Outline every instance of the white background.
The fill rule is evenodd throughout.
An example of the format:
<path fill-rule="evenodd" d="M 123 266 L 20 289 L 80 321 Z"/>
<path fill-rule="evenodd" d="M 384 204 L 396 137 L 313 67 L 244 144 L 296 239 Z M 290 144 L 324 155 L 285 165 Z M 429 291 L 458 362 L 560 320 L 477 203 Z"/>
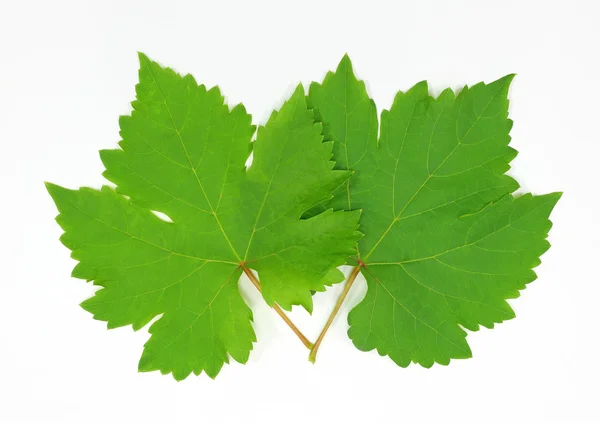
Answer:
<path fill-rule="evenodd" d="M 401 1 L 393 2 L 261 1 L 15 1 L 0 1 L 0 183 L 1 189 L 0 292 L 0 422 L 304 422 L 599 422 L 599 379 L 600 214 L 598 164 L 600 160 L 599 7 L 597 1 Z M 146 327 L 135 334 L 130 327 L 108 331 L 77 305 L 93 293 L 93 286 L 69 277 L 74 262 L 58 240 L 61 230 L 53 219 L 57 212 L 42 183 L 46 180 L 74 188 L 80 185 L 98 187 L 104 183 L 98 149 L 115 147 L 118 140 L 118 115 L 128 113 L 137 77 L 137 50 L 210 86 L 219 84 L 231 105 L 243 101 L 257 123 L 264 123 L 272 109 L 279 106 L 298 81 L 320 80 L 347 51 L 380 110 L 389 106 L 396 92 L 426 78 L 436 94 L 448 86 L 455 88 L 518 73 L 510 92 L 513 145 L 519 152 L 511 172 L 528 192 L 565 191 L 552 216 L 551 247 L 537 271 L 539 277 L 513 304 L 518 317 L 492 330 L 483 329 L 468 336 L 475 357 L 427 370 L 414 365 L 404 370 L 376 353 L 358 352 L 346 336 L 346 313 L 364 294 L 364 280 L 353 286 L 349 300 L 325 340 L 315 366 L 307 362 L 307 351 L 273 312 L 264 305 L 246 280 L 241 285 L 255 314 L 258 341 L 247 365 L 228 365 L 214 381 L 203 375 L 177 383 L 169 376 L 137 373 L 137 362 L 148 335 Z M 291 316 L 314 341 L 342 285 L 317 296 L 313 318 L 299 309 Z"/>

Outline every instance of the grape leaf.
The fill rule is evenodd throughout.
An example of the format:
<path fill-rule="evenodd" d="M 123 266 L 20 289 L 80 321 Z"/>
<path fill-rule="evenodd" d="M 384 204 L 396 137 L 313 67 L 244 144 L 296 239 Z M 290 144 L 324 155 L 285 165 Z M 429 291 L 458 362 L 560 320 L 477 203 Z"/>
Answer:
<path fill-rule="evenodd" d="M 515 298 L 536 276 L 532 269 L 540 263 L 539 258 L 549 247 L 546 237 L 551 226 L 548 217 L 561 194 L 512 196 L 518 182 L 505 174 L 517 152 L 508 146 L 512 121 L 508 119 L 508 89 L 513 76 L 509 75 L 490 84 L 481 83 L 463 89 L 456 95 L 448 88 L 436 98 L 429 96 L 427 82 L 419 83 L 405 93 L 399 91 L 390 109 L 382 112 L 379 138 L 375 103 L 368 96 L 364 83 L 356 78 L 349 58 L 345 55 L 335 73 L 328 73 L 322 84 L 312 83 L 309 92 L 309 107 L 315 108 L 315 118 L 323 122 L 326 139 L 334 141 L 334 159 L 338 168 L 354 170 L 354 175 L 339 188 L 327 206 L 347 210 L 363 209 L 359 226 L 366 235 L 358 241 L 357 256 L 351 259 L 355 266 L 345 293 L 360 270 L 369 284 L 366 296 L 349 314 L 349 336 L 357 348 L 364 351 L 376 349 L 404 368 L 413 362 L 429 368 L 435 362 L 447 365 L 452 358 L 467 358 L 472 355 L 463 328 L 473 331 L 513 318 L 515 314 L 505 299 Z M 314 361 L 323 333 L 310 354 Z"/>
<path fill-rule="evenodd" d="M 329 210 L 308 219 L 301 219 L 302 212 L 331 197 L 333 190 L 350 176 L 348 171 L 332 170 L 332 143 L 323 141 L 321 124 L 314 122 L 312 110 L 307 110 L 305 92 L 300 85 L 286 103 L 258 130 L 256 142 L 250 143 L 255 129 L 242 104 L 230 110 L 218 88 L 199 86 L 191 75 L 181 76 L 140 54 L 139 82 L 131 116 L 120 117 L 121 149 L 101 151 L 101 157 L 106 169 L 104 176 L 118 187 L 113 188 L 71 190 L 46 184 L 61 214 L 56 219 L 65 232 L 60 239 L 78 262 L 72 276 L 92 281 L 103 288 L 81 306 L 112 328 L 131 324 L 136 331 L 162 313 L 162 317 L 152 324 L 139 366 L 140 371 L 171 372 L 177 381 L 202 371 L 214 378 L 230 357 L 245 364 L 256 338 L 251 322 L 253 314 L 240 295 L 237 282 L 243 270 L 252 277 L 251 268 L 258 273 L 264 299 L 272 306 L 276 303 L 289 310 L 296 303 L 312 311 L 311 293 L 344 278 L 337 268 L 353 250 L 356 241 L 359 212 L 336 212 Z M 244 166 L 254 143 L 253 163 L 247 170 Z M 153 211 L 165 213 L 173 222 L 162 221 Z"/>

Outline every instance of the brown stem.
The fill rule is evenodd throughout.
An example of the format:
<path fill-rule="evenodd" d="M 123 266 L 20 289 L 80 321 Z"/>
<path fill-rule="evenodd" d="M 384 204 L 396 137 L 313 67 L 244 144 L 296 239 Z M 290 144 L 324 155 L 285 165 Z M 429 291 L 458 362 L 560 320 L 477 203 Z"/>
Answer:
<path fill-rule="evenodd" d="M 362 264 L 359 260 L 359 265 L 353 268 L 353 269 L 347 280 L 346 284 L 336 303 L 334 308 L 329 317 L 326 323 L 314 345 L 311 349 L 309 356 L 309 361 L 313 363 L 315 362 L 317 353 L 320 346 L 329 328 L 333 322 L 346 297 L 356 278 L 360 272 L 361 266 L 362 268 Z"/>
<path fill-rule="evenodd" d="M 302 333 L 289 318 L 281 308 L 275 303 L 272 307 L 277 313 L 292 330 L 304 345 L 310 350 L 314 346 Z M 243 265 L 240 265 L 246 275 L 259 292 L 262 292 L 260 284 L 258 280 L 255 276 L 250 269 Z"/>

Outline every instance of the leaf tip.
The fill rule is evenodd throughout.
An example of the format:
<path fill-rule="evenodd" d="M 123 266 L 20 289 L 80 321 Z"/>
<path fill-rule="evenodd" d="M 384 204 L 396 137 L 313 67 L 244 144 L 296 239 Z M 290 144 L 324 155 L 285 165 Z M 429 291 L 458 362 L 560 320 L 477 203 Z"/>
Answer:
<path fill-rule="evenodd" d="M 46 188 L 49 193 L 53 193 L 51 192 L 56 189 L 57 185 L 47 181 L 44 181 L 44 184 Z"/>
<path fill-rule="evenodd" d="M 501 78 L 496 81 L 495 82 L 499 83 L 504 86 L 509 87 L 511 84 L 513 80 L 516 75 L 516 73 L 511 73 Z"/>
<path fill-rule="evenodd" d="M 308 314 L 312 316 L 313 308 L 313 304 L 312 297 L 308 296 L 310 297 L 305 301 L 301 301 L 299 305 L 300 305 L 306 310 Z M 290 310 L 288 311 L 292 311 L 290 306 Z"/>
<path fill-rule="evenodd" d="M 140 61 L 140 65 L 142 65 L 148 62 L 150 62 L 150 60 L 147 55 L 140 51 L 137 52 L 139 63 Z"/>
<path fill-rule="evenodd" d="M 157 370 L 153 364 L 152 360 L 151 359 L 148 355 L 145 349 L 138 363 L 138 372 L 141 373 L 150 372 L 156 370 Z"/>
<path fill-rule="evenodd" d="M 554 208 L 554 207 L 561 198 L 564 192 L 560 191 L 556 191 L 558 192 L 555 192 L 548 194 L 547 195 L 552 205 L 551 207 Z"/>
<path fill-rule="evenodd" d="M 305 92 L 304 87 L 302 83 L 298 83 L 298 84 L 295 89 L 293 95 L 292 93 L 292 97 L 299 96 L 299 97 L 304 98 L 305 96 Z"/>
<path fill-rule="evenodd" d="M 61 199 L 62 195 L 71 190 L 69 190 L 56 184 L 49 182 L 44 182 L 46 188 L 51 197 L 54 199 L 55 203 L 58 203 L 59 199 Z"/>
<path fill-rule="evenodd" d="M 345 53 L 340 61 L 336 70 L 336 73 L 341 71 L 342 72 L 348 72 L 352 73 L 352 63 L 348 53 Z"/>

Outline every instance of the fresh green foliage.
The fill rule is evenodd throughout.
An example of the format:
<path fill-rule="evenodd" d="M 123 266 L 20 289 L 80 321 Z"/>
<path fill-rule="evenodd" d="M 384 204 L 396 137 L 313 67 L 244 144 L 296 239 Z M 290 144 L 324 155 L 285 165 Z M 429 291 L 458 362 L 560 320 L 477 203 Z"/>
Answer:
<path fill-rule="evenodd" d="M 92 281 L 103 288 L 81 305 L 110 328 L 129 325 L 138 330 L 159 315 L 163 315 L 150 327 L 151 339 L 146 343 L 139 367 L 141 371 L 171 372 L 177 380 L 202 371 L 214 378 L 229 358 L 245 363 L 256 337 L 251 324 L 252 314 L 240 295 L 237 281 L 243 271 L 256 270 L 266 303 L 290 309 L 295 303 L 312 310 L 311 291 L 322 291 L 325 286 L 343 280 L 337 267 L 353 252 L 356 241 L 359 212 L 335 212 L 328 210 L 309 219 L 300 219 L 305 211 L 330 198 L 334 189 L 349 177 L 349 171 L 333 170 L 331 142 L 323 142 L 321 125 L 314 123 L 313 112 L 307 109 L 304 91 L 301 86 L 258 132 L 256 141 L 251 143 L 255 128 L 242 105 L 229 109 L 217 87 L 208 90 L 189 75 L 183 77 L 140 54 L 140 78 L 131 116 L 120 117 L 121 149 L 101 151 L 106 178 L 116 184 L 116 190 L 106 186 L 99 191 L 88 188 L 70 190 L 51 184 L 47 185 L 60 213 L 57 220 L 65 232 L 61 239 L 78 262 L 72 276 Z M 246 171 L 245 164 L 254 143 L 253 163 Z M 173 222 L 163 221 L 151 211 L 165 213 Z"/>
<path fill-rule="evenodd" d="M 515 317 L 506 299 L 515 298 L 536 276 L 532 269 L 540 263 L 539 258 L 549 247 L 546 237 L 551 226 L 548 216 L 561 194 L 512 196 L 518 183 L 505 174 L 517 152 L 508 146 L 512 121 L 508 119 L 508 92 L 512 74 L 490 84 L 481 83 L 455 94 L 449 89 L 432 99 L 424 81 L 404 93 L 398 93 L 391 108 L 382 112 L 379 140 L 376 108 L 363 83 L 354 76 L 349 58 L 344 57 L 335 73 L 329 73 L 322 84 L 311 84 L 308 105 L 315 110 L 315 117 L 323 122 L 326 139 L 334 141 L 334 159 L 339 169 L 350 169 L 356 174 L 335 192 L 335 198 L 326 206 L 346 210 L 362 210 L 360 224 L 365 236 L 359 241 L 357 253 L 350 261 L 359 266 L 369 285 L 366 297 L 349 314 L 349 336 L 361 351 L 376 349 L 403 367 L 413 362 L 429 367 L 435 363 L 448 364 L 451 358 L 466 358 L 472 356 L 463 327 L 472 331 Z"/>
<path fill-rule="evenodd" d="M 46 184 L 61 214 L 56 218 L 65 232 L 61 239 L 78 262 L 72 276 L 94 282 L 102 288 L 81 305 L 110 328 L 131 325 L 136 331 L 155 319 L 139 365 L 141 371 L 159 370 L 180 380 L 203 371 L 214 378 L 230 357 L 245 364 L 256 338 L 252 325 L 252 312 L 239 294 L 238 279 L 243 272 L 310 350 L 312 360 L 359 271 L 369 283 L 366 297 L 349 314 L 349 336 L 360 350 L 377 350 L 404 368 L 413 362 L 426 366 L 472 356 L 464 329 L 475 331 L 515 317 L 508 302 L 537 277 L 532 270 L 548 247 L 549 216 L 561 194 L 513 196 L 519 184 L 506 174 L 516 153 L 509 145 L 508 92 L 512 74 L 492 83 L 466 87 L 456 95 L 449 88 L 433 99 L 424 81 L 397 95 L 390 109 L 382 111 L 380 119 L 363 83 L 355 78 L 349 58 L 345 55 L 335 73 L 328 73 L 322 84 L 313 83 L 306 98 L 302 85 L 257 133 L 256 142 L 250 142 L 256 130 L 243 106 L 228 107 L 217 87 L 208 90 L 189 75 L 183 77 L 140 54 L 140 78 L 131 116 L 120 117 L 121 149 L 101 151 L 105 177 L 117 187 L 69 189 Z M 281 311 L 299 305 L 312 312 L 311 294 L 343 279 L 336 267 L 346 262 L 355 266 L 327 324 L 313 346 Z M 248 169 L 244 164 L 253 150 L 253 163 Z M 359 219 L 363 236 L 357 230 Z"/>

